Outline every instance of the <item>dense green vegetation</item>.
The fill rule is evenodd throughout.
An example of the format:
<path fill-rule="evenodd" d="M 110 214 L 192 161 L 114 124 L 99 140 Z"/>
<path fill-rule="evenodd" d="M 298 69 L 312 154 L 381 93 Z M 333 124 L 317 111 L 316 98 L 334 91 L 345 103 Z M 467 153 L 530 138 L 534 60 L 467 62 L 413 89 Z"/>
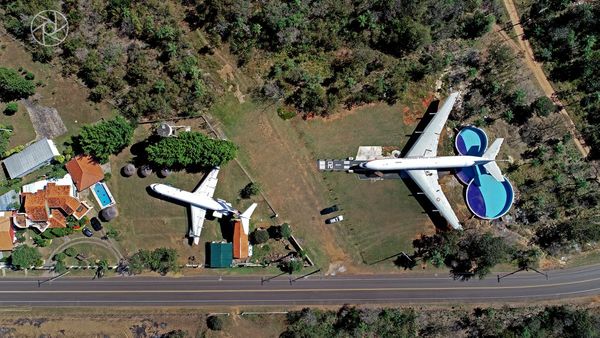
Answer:
<path fill-rule="evenodd" d="M 176 137 L 172 137 L 162 138 L 156 142 L 147 146 L 146 151 L 147 160 L 152 164 L 158 167 L 165 167 L 175 169 L 194 169 L 218 166 L 222 165 L 235 158 L 237 151 L 237 146 L 232 141 L 212 139 L 201 133 L 197 132 L 182 132 Z"/>
<path fill-rule="evenodd" d="M 24 269 L 28 269 L 33 266 L 41 264 L 41 260 L 42 256 L 36 248 L 24 244 L 16 247 L 12 252 L 10 259 L 10 263 L 15 269 L 19 270 Z"/>
<path fill-rule="evenodd" d="M 15 114 L 18 110 L 18 104 L 15 102 L 9 102 L 5 107 L 4 111 L 2 112 L 6 115 L 10 116 Z"/>
<path fill-rule="evenodd" d="M 8 148 L 9 144 L 9 140 L 12 134 L 13 128 L 13 127 L 9 125 L 10 126 L 0 124 L 0 154 L 4 154 Z"/>
<path fill-rule="evenodd" d="M 8 68 L 0 67 L 0 101 L 8 102 L 25 98 L 35 93 L 35 86 L 34 82 L 27 79 L 20 75 L 16 70 Z"/>
<path fill-rule="evenodd" d="M 142 273 L 145 270 L 149 270 L 157 272 L 164 275 L 170 272 L 179 270 L 179 266 L 177 262 L 178 255 L 175 249 L 167 248 L 157 248 L 152 251 L 141 249 L 129 258 L 129 268 L 131 273 L 136 274 Z"/>
<path fill-rule="evenodd" d="M 598 42 L 600 38 L 600 3 L 593 1 L 580 2 L 555 0 L 540 0 L 533 3 L 523 18 L 531 19 L 525 27 L 525 31 L 532 44 L 537 59 L 543 62 L 552 80 L 560 84 L 558 95 L 565 104 L 569 103 L 569 110 L 579 114 L 584 118 L 581 127 L 593 150 L 592 156 L 597 157 L 600 144 L 600 46 Z"/>
<path fill-rule="evenodd" d="M 3 4 L 4 13 L 2 19 L 7 30 L 25 42 L 29 43 L 30 20 L 39 10 L 54 9 L 66 14 L 69 24 L 69 36 L 60 49 L 42 47 L 34 43 L 30 45 L 35 60 L 49 62 L 58 56 L 57 61 L 61 63 L 66 74 L 77 74 L 92 90 L 91 99 L 97 101 L 105 99 L 118 99 L 118 105 L 123 114 L 132 119 L 137 119 L 149 116 L 193 115 L 209 106 L 213 100 L 212 94 L 204 80 L 196 52 L 185 38 L 176 16 L 167 2 L 158 0 L 144 1 L 90 1 L 83 4 L 73 0 L 65 1 L 47 0 L 35 2 L 20 0 Z"/>
<path fill-rule="evenodd" d="M 449 56 L 434 47 L 449 39 L 471 39 L 486 34 L 499 14 L 499 7 L 495 0 L 442 3 L 432 0 L 411 3 L 379 1 L 368 2 L 310 1 L 287 2 L 283 1 L 209 0 L 187 2 L 185 18 L 192 29 L 200 26 L 209 34 L 213 43 L 227 42 L 241 64 L 248 64 L 255 54 L 267 53 L 274 62 L 268 74 L 261 74 L 267 79 L 261 95 L 272 98 L 285 98 L 285 103 L 305 114 L 326 114 L 335 111 L 340 104 L 352 105 L 375 101 L 394 102 L 402 96 L 409 82 L 441 69 L 449 62 Z M 214 99 L 217 85 L 204 77 L 200 59 L 203 53 L 212 53 L 212 45 L 197 51 L 191 47 L 176 11 L 164 1 L 92 1 L 80 7 L 75 1 L 46 0 L 35 4 L 20 0 L 3 6 L 5 10 L 2 18 L 8 31 L 28 43 L 29 18 L 43 8 L 57 9 L 66 14 L 70 24 L 69 37 L 60 50 L 33 45 L 35 59 L 47 62 L 58 56 L 65 73 L 76 74 L 92 89 L 91 98 L 96 101 L 113 98 L 126 116 L 136 119 L 152 116 L 194 115 L 210 106 Z"/>
<path fill-rule="evenodd" d="M 102 163 L 107 163 L 110 155 L 118 153 L 131 143 L 134 129 L 130 122 L 118 115 L 114 119 L 100 122 L 96 124 L 83 126 L 79 134 L 75 139 L 75 144 L 82 152 L 93 156 Z"/>
<path fill-rule="evenodd" d="M 336 311 L 306 308 L 300 311 L 293 311 L 287 314 L 288 328 L 280 337 L 363 337 L 367 336 L 388 337 L 441 337 L 445 336 L 484 337 L 596 337 L 600 336 L 600 318 L 597 309 L 591 309 L 556 306 L 540 308 L 513 309 L 507 306 L 501 309 L 487 308 L 477 308 L 472 311 L 398 309 L 358 308 L 346 306 Z"/>
<path fill-rule="evenodd" d="M 413 261 L 411 265 L 403 265 L 410 263 L 399 260 L 397 264 L 410 268 L 414 267 L 414 260 L 419 258 L 437 267 L 445 265 L 450 268 L 450 272 L 455 279 L 460 279 L 464 280 L 476 276 L 480 278 L 484 278 L 496 264 L 511 261 L 511 253 L 515 253 L 516 249 L 508 245 L 502 237 L 496 237 L 489 233 L 480 233 L 473 231 L 468 231 L 464 233 L 454 232 L 448 232 L 440 233 L 429 236 L 423 235 L 414 241 L 415 252 L 412 256 Z"/>
<path fill-rule="evenodd" d="M 241 189 L 240 193 L 240 197 L 247 199 L 253 196 L 258 195 L 261 191 L 261 185 L 255 182 L 249 182 L 245 187 Z"/>
<path fill-rule="evenodd" d="M 266 76 L 267 80 L 261 91 L 263 96 L 273 99 L 284 99 L 284 103 L 305 114 L 330 114 L 342 104 L 349 106 L 376 101 L 395 102 L 402 96 L 411 80 L 419 80 L 425 75 L 440 71 L 448 64 L 450 56 L 438 47 L 447 39 L 474 38 L 487 33 L 499 12 L 495 1 L 483 1 L 440 2 L 434 1 L 404 2 L 374 1 L 301 1 L 295 2 L 277 1 L 211 0 L 198 2 L 195 15 L 188 19 L 192 22 L 199 22 L 212 36 L 214 43 L 225 41 L 229 43 L 231 51 L 238 56 L 241 64 L 251 63 L 254 54 L 267 53 L 275 61 Z M 287 117 L 291 109 L 280 109 L 282 116 Z"/>
<path fill-rule="evenodd" d="M 411 309 L 358 309 L 354 307 L 345 306 L 337 312 L 306 308 L 300 311 L 289 312 L 287 316 L 288 328 L 281 336 L 286 337 L 341 337 L 348 336 L 357 337 L 366 336 L 370 333 L 380 337 L 411 337 L 416 336 L 416 313 Z"/>

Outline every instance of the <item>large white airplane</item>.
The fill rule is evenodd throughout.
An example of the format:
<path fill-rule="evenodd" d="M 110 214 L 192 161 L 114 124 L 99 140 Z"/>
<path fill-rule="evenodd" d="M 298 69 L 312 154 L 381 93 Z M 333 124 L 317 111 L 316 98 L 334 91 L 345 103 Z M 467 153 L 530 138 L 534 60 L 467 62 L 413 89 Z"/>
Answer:
<path fill-rule="evenodd" d="M 364 169 L 383 172 L 388 171 L 403 171 L 415 182 L 432 203 L 440 214 L 445 218 L 454 229 L 463 229 L 439 184 L 438 169 L 462 168 L 477 165 L 483 165 L 487 172 L 500 182 L 505 180 L 495 160 L 503 141 L 503 138 L 496 139 L 482 156 L 437 156 L 437 151 L 440 135 L 459 93 L 453 93 L 447 99 L 423 131 L 415 143 L 406 154 L 404 158 L 373 160 L 362 163 L 358 166 Z"/>
<path fill-rule="evenodd" d="M 249 222 L 252 214 L 257 206 L 254 202 L 247 210 L 241 213 L 229 203 L 220 199 L 214 199 L 213 197 L 218 181 L 219 167 L 215 167 L 210 172 L 196 189 L 192 192 L 185 191 L 165 184 L 151 184 L 150 188 L 158 194 L 189 204 L 191 212 L 191 226 L 189 231 L 189 235 L 195 245 L 199 245 L 199 240 L 207 210 L 212 210 L 214 217 L 220 218 L 225 215 L 239 216 L 245 229 L 249 229 Z"/>

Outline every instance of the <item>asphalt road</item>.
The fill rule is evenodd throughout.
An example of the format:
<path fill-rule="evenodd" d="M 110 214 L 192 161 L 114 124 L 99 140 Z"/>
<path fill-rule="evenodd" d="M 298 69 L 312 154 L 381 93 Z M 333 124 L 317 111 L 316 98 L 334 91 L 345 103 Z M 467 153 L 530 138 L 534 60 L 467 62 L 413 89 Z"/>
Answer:
<path fill-rule="evenodd" d="M 192 305 L 290 305 L 386 303 L 483 302 L 542 300 L 595 295 L 600 294 L 600 264 L 586 267 L 564 270 L 550 271 L 548 280 L 533 272 L 523 272 L 503 279 L 499 284 L 494 275 L 484 280 L 456 281 L 445 276 L 413 277 L 398 275 L 365 275 L 330 277 L 313 276 L 290 283 L 289 277 L 283 276 L 261 284 L 260 277 L 191 277 L 181 278 L 117 277 L 94 280 L 87 278 L 63 278 L 44 283 L 39 286 L 37 279 L 0 278 L 0 305 L 42 306 L 153 306 Z"/>

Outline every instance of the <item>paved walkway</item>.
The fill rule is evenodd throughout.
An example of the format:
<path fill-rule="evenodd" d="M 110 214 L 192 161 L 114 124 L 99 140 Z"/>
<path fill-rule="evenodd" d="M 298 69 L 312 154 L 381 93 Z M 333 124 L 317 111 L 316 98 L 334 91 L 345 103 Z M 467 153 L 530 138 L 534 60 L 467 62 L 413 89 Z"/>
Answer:
<path fill-rule="evenodd" d="M 123 259 L 123 255 L 121 253 L 114 245 L 110 240 L 102 240 L 98 238 L 94 237 L 80 237 L 72 239 L 66 237 L 64 242 L 52 251 L 52 252 L 49 256 L 49 261 L 57 254 L 72 246 L 80 244 L 84 244 L 97 245 L 101 246 L 113 253 L 115 257 L 117 262 L 122 259 Z M 50 266 L 48 263 L 44 266 Z"/>

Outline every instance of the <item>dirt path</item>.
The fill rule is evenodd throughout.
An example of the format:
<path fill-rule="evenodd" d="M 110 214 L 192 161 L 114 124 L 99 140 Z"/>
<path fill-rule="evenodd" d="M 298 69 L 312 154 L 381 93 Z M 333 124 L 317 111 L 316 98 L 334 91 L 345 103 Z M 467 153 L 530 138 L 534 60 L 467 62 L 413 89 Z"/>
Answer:
<path fill-rule="evenodd" d="M 114 246 L 112 242 L 104 241 L 100 239 L 96 238 L 89 238 L 81 237 L 70 240 L 66 241 L 60 245 L 55 249 L 53 251 L 49 256 L 49 261 L 57 254 L 74 245 L 80 244 L 84 244 L 99 245 L 107 249 L 112 253 L 113 253 L 117 261 L 124 258 L 119 250 Z"/>
<path fill-rule="evenodd" d="M 535 61 L 534 54 L 530 44 L 528 40 L 524 38 L 524 31 L 516 8 L 514 4 L 513 0 L 502 0 L 507 10 L 512 25 L 518 38 L 518 43 L 516 43 L 500 28 L 496 26 L 496 32 L 500 34 L 512 48 L 517 49 L 524 58 L 525 63 L 534 75 L 545 95 L 561 108 L 559 112 L 564 118 L 568 130 L 573 135 L 573 139 L 577 148 L 584 158 L 588 156 L 591 150 L 577 129 L 575 124 L 558 98 L 555 91 L 543 70 L 540 63 Z"/>

